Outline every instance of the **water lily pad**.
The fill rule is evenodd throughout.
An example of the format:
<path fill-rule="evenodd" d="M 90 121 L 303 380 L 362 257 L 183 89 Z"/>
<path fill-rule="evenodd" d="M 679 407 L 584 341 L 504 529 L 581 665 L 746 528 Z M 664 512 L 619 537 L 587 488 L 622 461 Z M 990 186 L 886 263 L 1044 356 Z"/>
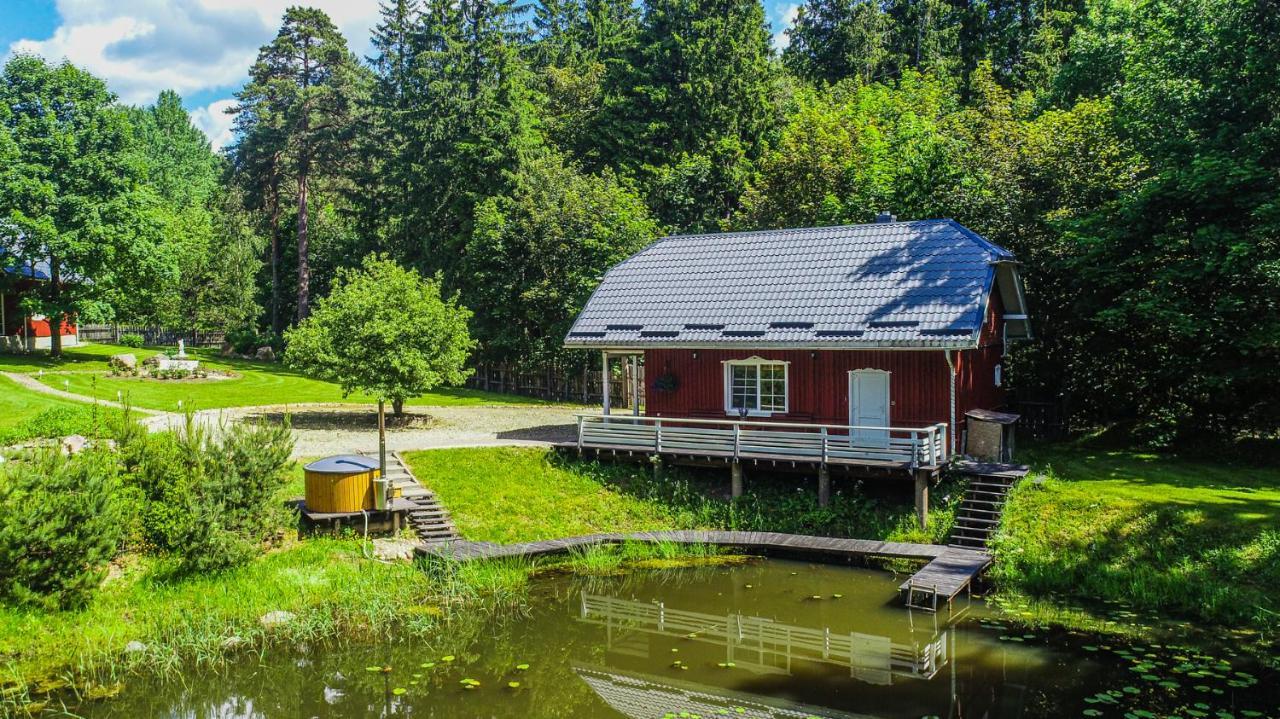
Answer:
<path fill-rule="evenodd" d="M 365 669 L 370 672 L 382 672 L 384 667 L 380 666 L 369 666 Z"/>
<path fill-rule="evenodd" d="M 527 663 L 522 663 L 515 666 L 516 669 L 522 671 L 529 669 L 530 665 Z"/>
<path fill-rule="evenodd" d="M 393 695 L 400 696 L 406 694 L 408 690 L 404 687 L 397 687 L 392 690 Z"/>
<path fill-rule="evenodd" d="M 509 681 L 507 684 L 508 687 L 514 689 L 519 688 L 522 684 L 518 681 Z"/>
<path fill-rule="evenodd" d="M 447 663 L 455 661 L 455 656 L 451 655 L 447 655 L 442 657 L 441 656 L 441 661 Z"/>
<path fill-rule="evenodd" d="M 1098 717 L 1103 716 L 1103 712 L 1099 710 L 1091 708 L 1087 708 L 1082 711 L 1082 715 L 1089 717 Z"/>
<path fill-rule="evenodd" d="M 420 664 L 420 668 L 429 669 L 435 666 L 435 662 L 425 662 Z"/>

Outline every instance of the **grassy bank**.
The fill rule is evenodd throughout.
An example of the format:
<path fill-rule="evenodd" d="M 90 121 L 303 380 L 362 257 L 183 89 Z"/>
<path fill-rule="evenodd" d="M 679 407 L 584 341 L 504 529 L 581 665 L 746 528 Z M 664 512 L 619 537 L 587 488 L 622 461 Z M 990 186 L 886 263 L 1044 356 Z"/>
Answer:
<path fill-rule="evenodd" d="M 109 414 L 118 414 L 92 404 L 49 396 L 24 387 L 0 375 L 0 446 L 40 437 L 52 437 L 76 434 L 92 436 L 98 433 Z"/>
<path fill-rule="evenodd" d="M 543 449 L 506 447 L 432 450 L 408 453 L 405 458 L 419 478 L 433 488 L 453 516 L 460 531 L 469 539 L 500 542 L 528 541 L 601 532 L 665 529 L 736 529 L 925 542 L 939 541 L 947 536 L 954 511 L 955 488 L 949 484 L 934 494 L 935 505 L 928 531 L 917 527 L 906 484 L 837 479 L 829 507 L 817 506 L 816 477 L 799 474 L 748 473 L 745 496 L 729 502 L 729 471 L 667 468 L 659 481 L 647 464 L 583 461 Z"/>
<path fill-rule="evenodd" d="M 204 347 L 187 351 L 207 368 L 232 372 L 232 378 L 176 381 L 131 377 L 113 377 L 108 374 L 107 358 L 116 353 L 132 353 L 140 359 L 158 353 L 157 349 L 136 349 L 104 344 L 97 344 L 68 349 L 61 361 L 51 360 L 46 354 L 0 355 L 0 371 L 28 373 L 45 372 L 37 378 L 47 386 L 110 401 L 124 394 L 136 407 L 173 411 L 181 400 L 184 406 L 199 409 L 216 409 L 241 406 L 310 403 L 373 403 L 377 398 L 354 395 L 344 398 L 338 385 L 296 373 L 279 363 L 219 357 L 216 351 Z M 547 404 L 535 399 L 462 388 L 442 388 L 409 401 L 410 406 L 455 406 L 509 404 Z"/>
<path fill-rule="evenodd" d="M 1280 621 L 1280 600 L 1275 591 L 1280 584 L 1280 468 L 1222 464 L 1169 456 L 1066 446 L 1034 449 L 1024 457 L 1044 475 L 1042 483 L 1026 482 L 1012 494 L 996 544 L 997 560 L 993 574 L 1002 591 L 1036 597 L 1054 596 L 1089 602 L 1123 603 L 1134 609 L 1240 627 L 1251 627 L 1275 637 Z"/>

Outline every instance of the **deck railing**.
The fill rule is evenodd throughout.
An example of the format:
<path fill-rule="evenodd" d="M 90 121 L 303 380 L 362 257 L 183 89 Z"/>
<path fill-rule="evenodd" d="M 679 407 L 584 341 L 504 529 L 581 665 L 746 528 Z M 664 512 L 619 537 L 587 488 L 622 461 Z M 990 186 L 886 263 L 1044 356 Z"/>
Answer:
<path fill-rule="evenodd" d="M 844 464 L 868 463 L 905 465 L 912 468 L 938 466 L 946 462 L 946 423 L 914 428 L 699 419 L 626 415 L 578 414 L 577 419 L 577 448 L 609 449 L 670 454 L 683 454 L 734 459 L 777 459 Z"/>
<path fill-rule="evenodd" d="M 927 642 L 900 643 L 884 636 L 834 632 L 829 628 L 804 627 L 738 613 L 715 615 L 667 607 L 665 603 L 623 599 L 583 592 L 580 600 L 579 621 L 608 627 L 607 640 L 612 642 L 619 631 L 632 630 L 724 646 L 726 660 L 758 672 L 791 673 L 793 662 L 800 660 L 848 666 L 852 676 L 874 684 L 891 684 L 894 677 L 931 679 L 948 662 L 947 631 L 932 635 Z"/>

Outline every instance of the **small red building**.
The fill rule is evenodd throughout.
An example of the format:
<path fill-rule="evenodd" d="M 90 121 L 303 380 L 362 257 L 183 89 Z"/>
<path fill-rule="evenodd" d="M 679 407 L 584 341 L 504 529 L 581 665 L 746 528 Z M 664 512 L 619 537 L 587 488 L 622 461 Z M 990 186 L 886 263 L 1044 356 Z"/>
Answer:
<path fill-rule="evenodd" d="M 51 348 L 52 321 L 41 315 L 28 314 L 22 307 L 22 297 L 40 283 L 49 281 L 48 264 L 6 264 L 4 255 L 0 252 L 0 349 L 30 350 Z M 78 344 L 77 326 L 73 320 L 65 320 L 61 325 L 62 347 L 69 347 Z"/>
<path fill-rule="evenodd" d="M 1011 253 L 951 220 L 897 221 L 886 213 L 874 224 L 668 237 L 610 269 L 564 340 L 567 347 L 601 349 L 606 368 L 613 357 L 644 364 L 646 402 L 643 414 L 621 422 L 618 415 L 592 417 L 580 420 L 579 447 L 638 449 L 663 455 L 718 456 L 736 464 L 744 460 L 815 464 L 824 477 L 827 466 L 899 468 L 934 473 L 960 445 L 966 411 L 1004 406 L 1003 358 L 1010 341 L 1031 336 L 1017 260 Z"/>

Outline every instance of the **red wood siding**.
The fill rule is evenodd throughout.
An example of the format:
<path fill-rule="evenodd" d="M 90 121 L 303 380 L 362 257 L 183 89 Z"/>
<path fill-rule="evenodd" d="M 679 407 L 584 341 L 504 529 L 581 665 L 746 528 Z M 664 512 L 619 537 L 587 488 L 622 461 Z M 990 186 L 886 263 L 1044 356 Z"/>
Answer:
<path fill-rule="evenodd" d="M 849 423 L 848 372 L 858 369 L 878 369 L 890 372 L 890 421 L 893 426 L 917 426 L 950 421 L 950 383 L 946 359 L 943 350 L 794 350 L 652 349 L 645 351 L 645 374 L 648 382 L 646 411 L 647 415 L 724 419 L 724 361 L 757 357 L 788 362 L 789 413 L 772 415 L 773 420 L 837 424 Z M 1003 337 L 998 298 L 993 292 L 978 349 L 955 352 L 957 437 L 963 428 L 965 411 L 977 408 L 994 409 L 1005 405 L 1005 390 L 994 386 L 994 367 L 1002 361 Z M 679 386 L 673 391 L 658 391 L 653 384 L 664 375 L 674 375 Z"/>
<path fill-rule="evenodd" d="M 857 369 L 877 369 L 890 371 L 891 424 L 907 426 L 946 422 L 949 411 L 949 388 L 946 363 L 942 351 L 871 351 L 685 350 L 654 349 L 645 352 L 645 371 L 649 382 L 646 411 L 649 415 L 724 418 L 724 361 L 757 357 L 788 362 L 789 413 L 772 415 L 776 420 L 838 424 L 848 424 L 848 372 Z M 654 390 L 653 381 L 666 374 L 674 374 L 679 384 L 675 391 Z"/>

